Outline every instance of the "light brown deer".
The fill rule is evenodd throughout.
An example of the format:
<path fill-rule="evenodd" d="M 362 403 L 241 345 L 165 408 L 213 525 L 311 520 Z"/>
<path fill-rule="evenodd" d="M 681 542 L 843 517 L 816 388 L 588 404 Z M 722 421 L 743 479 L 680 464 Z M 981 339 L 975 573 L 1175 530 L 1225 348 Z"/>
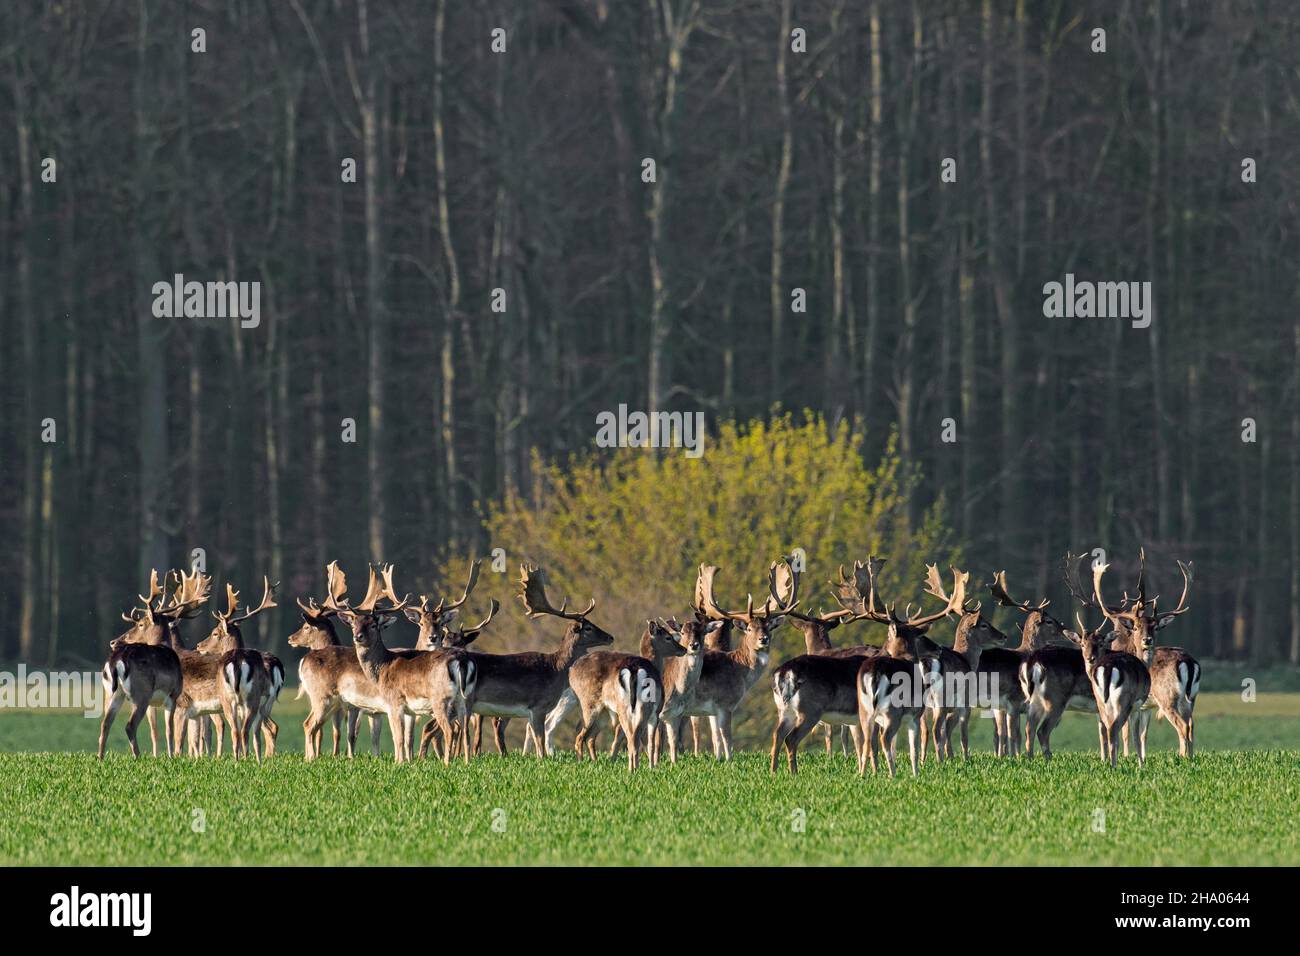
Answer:
<path fill-rule="evenodd" d="M 1192 576 L 1192 564 L 1177 563 L 1183 578 L 1183 587 L 1177 607 L 1164 613 L 1158 609 L 1158 595 L 1148 600 L 1146 594 L 1145 551 L 1140 549 L 1140 566 L 1135 598 L 1129 600 L 1127 593 L 1119 605 L 1111 605 L 1103 600 L 1100 589 L 1101 575 L 1094 566 L 1093 601 L 1079 600 L 1084 606 L 1096 605 L 1114 628 L 1117 636 L 1113 649 L 1135 655 L 1148 667 L 1151 683 L 1150 694 L 1135 717 L 1139 756 L 1145 757 L 1145 740 L 1152 710 L 1169 722 L 1178 736 L 1180 756 L 1192 758 L 1194 749 L 1194 707 L 1199 688 L 1201 669 L 1198 661 L 1181 647 L 1155 646 L 1156 632 L 1166 627 L 1189 609 L 1186 603 Z M 1066 568 L 1067 581 L 1076 599 L 1080 599 L 1075 576 L 1078 560 L 1067 554 Z M 1124 756 L 1129 755 L 1130 723 L 1123 727 Z"/>
<path fill-rule="evenodd" d="M 998 647 L 988 648 L 980 658 L 978 672 L 986 676 L 991 688 L 997 688 L 992 708 L 995 734 L 995 756 L 1014 756 L 1020 751 L 1020 719 L 1027 705 L 1019 678 L 1020 667 L 1029 654 L 1042 647 L 1067 645 L 1067 626 L 1046 612 L 1050 601 L 1044 598 L 1036 605 L 1017 601 L 1010 596 L 1007 589 L 1006 572 L 1000 571 L 989 586 L 991 593 L 1000 606 L 1017 609 L 1026 615 L 1021 627 L 1021 642 L 1016 648 Z"/>
<path fill-rule="evenodd" d="M 407 600 L 398 600 L 392 585 L 392 565 L 382 567 L 379 577 L 371 567 L 367 592 L 361 603 L 355 607 L 336 601 L 333 606 L 341 618 L 350 626 L 358 660 L 366 677 L 379 687 L 394 743 L 395 762 L 410 762 L 412 755 L 412 727 L 416 716 L 431 716 L 447 741 L 452 740 L 452 725 L 458 722 L 463 736 L 467 725 L 467 717 L 474 700 L 476 668 L 465 652 L 452 649 L 417 651 L 407 655 L 396 654 L 385 646 L 381 636 L 382 620 L 401 614 L 409 604 Z M 465 761 L 469 760 L 468 741 L 462 739 Z M 444 763 L 450 763 L 451 747 L 444 751 Z M 378 602 L 382 598 L 389 602 L 381 607 Z"/>
<path fill-rule="evenodd" d="M 743 627 L 738 648 L 728 652 L 706 651 L 700 675 L 689 705 L 684 709 L 687 715 L 709 717 L 715 759 L 731 760 L 732 715 L 768 665 L 771 633 L 797 605 L 797 580 L 787 559 L 770 565 L 768 579 L 769 595 L 761 606 L 755 608 L 752 593 L 748 597 L 745 612 L 726 611 L 719 606 L 714 596 L 714 584 L 719 568 L 711 565 L 700 565 L 696 588 L 697 607 L 709 620 L 730 621 Z M 674 729 L 680 736 L 681 726 Z"/>
<path fill-rule="evenodd" d="M 247 756 L 251 735 L 256 759 L 261 763 L 263 747 L 258 734 L 264 735 L 266 756 L 273 756 L 279 727 L 270 716 L 270 710 L 278 693 L 275 675 L 278 660 L 269 664 L 261 652 L 245 646 L 241 625 L 266 610 L 277 606 L 272 597 L 276 587 L 264 576 L 264 593 L 258 605 L 241 613 L 239 609 L 239 592 L 227 583 L 227 610 L 212 612 L 217 624 L 209 636 L 196 647 L 200 653 L 219 657 L 217 692 L 223 714 L 232 734 L 232 750 L 236 760 Z M 279 666 L 279 684 L 283 684 L 283 669 Z"/>
<path fill-rule="evenodd" d="M 1085 672 L 1093 691 L 1097 714 L 1103 761 L 1109 761 L 1112 768 L 1116 767 L 1120 732 L 1146 700 L 1150 690 L 1150 676 L 1144 663 L 1129 653 L 1109 650 L 1118 635 L 1114 632 L 1103 635 L 1100 627 L 1090 631 L 1084 624 L 1081 615 L 1076 615 L 1080 631 L 1066 633 L 1069 638 L 1080 647 Z M 1138 752 L 1139 767 L 1144 763 L 1145 749 L 1139 741 Z M 1093 569 L 1098 580 L 1106 565 Z"/>
<path fill-rule="evenodd" d="M 585 754 L 595 760 L 595 740 L 599 729 L 596 722 L 602 712 L 609 712 L 628 743 L 630 771 L 638 767 L 643 737 L 650 742 L 650 766 L 657 766 L 657 749 L 652 745 L 665 695 L 662 674 L 667 661 L 685 656 L 687 652 L 666 624 L 648 619 L 646 633 L 650 654 L 640 656 L 611 651 L 591 651 L 575 662 L 569 670 L 569 688 L 581 711 L 581 719 L 574 746 L 581 760 Z"/>
<path fill-rule="evenodd" d="M 436 634 L 422 635 L 417 642 L 417 649 L 446 649 L 465 650 L 477 639 L 495 616 L 500 606 L 494 597 L 490 602 L 487 616 L 475 624 L 467 627 L 456 627 L 452 625 L 452 616 L 444 615 L 442 625 Z M 444 738 L 441 743 L 434 739 L 439 729 L 435 721 L 431 720 L 425 725 L 418 756 L 424 757 L 430 745 L 434 745 L 439 756 L 443 754 L 442 747 L 447 745 Z M 476 755 L 480 752 L 475 744 L 481 733 L 481 715 L 468 715 L 468 731 L 471 743 L 471 752 Z M 454 757 L 462 739 L 458 722 L 452 730 L 457 731 L 450 743 Z M 503 752 L 504 744 L 499 740 L 499 752 Z"/>

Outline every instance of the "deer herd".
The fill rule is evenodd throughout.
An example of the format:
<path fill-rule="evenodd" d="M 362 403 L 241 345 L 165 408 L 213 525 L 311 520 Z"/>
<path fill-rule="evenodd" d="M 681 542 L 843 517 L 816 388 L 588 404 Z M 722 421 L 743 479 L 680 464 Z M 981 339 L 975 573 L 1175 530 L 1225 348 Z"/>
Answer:
<path fill-rule="evenodd" d="M 462 627 L 459 614 L 478 581 L 479 562 L 472 562 L 460 598 L 396 596 L 391 565 L 370 569 L 366 595 L 354 604 L 338 562 L 328 565 L 324 601 L 298 600 L 302 622 L 287 643 L 306 652 L 298 665 L 299 695 L 310 699 L 304 746 L 307 761 L 320 757 L 325 725 L 332 722 L 332 752 L 337 757 L 345 719 L 347 756 L 354 755 L 360 716 L 370 718 L 371 750 L 378 755 L 382 719 L 387 719 L 398 764 L 433 753 L 446 763 L 482 752 L 482 718 L 491 718 L 496 752 L 505 754 L 505 729 L 511 718 L 525 721 L 524 751 L 552 755 L 554 731 L 576 705 L 579 717 L 575 748 L 580 758 L 594 758 L 602 721 L 613 731 L 611 758 L 626 744 L 629 769 L 656 764 L 665 743 L 672 762 L 688 741 L 696 753 L 705 717 L 715 759 L 731 759 L 733 715 L 768 666 L 772 631 L 787 620 L 802 633 L 808 651 L 776 667 L 770 678 L 776 717 L 769 760 L 774 773 L 783 747 L 790 773 L 796 773 L 798 744 L 821 724 L 830 754 L 835 726 L 851 737 L 860 773 L 876 772 L 878 752 L 893 776 L 897 733 L 905 728 L 913 776 L 932 745 L 936 762 L 954 757 L 955 738 L 967 760 L 972 711 L 992 713 L 996 756 L 1019 752 L 1021 717 L 1026 724 L 1024 755 L 1051 758 L 1051 734 L 1067 709 L 1096 713 L 1102 759 L 1115 767 L 1121 740 L 1127 758 L 1132 737 L 1140 766 L 1152 709 L 1175 728 L 1181 756 L 1193 756 L 1193 712 L 1201 675 L 1198 661 L 1180 647 L 1155 647 L 1155 633 L 1185 612 L 1192 567 L 1178 561 L 1184 585 L 1176 608 L 1162 611 L 1147 593 L 1144 553 L 1134 593 L 1113 604 L 1102 596 L 1106 564 L 1094 563 L 1088 589 L 1079 584 L 1080 557 L 1066 555 L 1064 577 L 1078 608 L 1073 629 L 1046 612 L 1050 601 L 1021 602 L 1011 598 L 1003 571 L 987 587 L 996 604 L 1024 616 L 1017 646 L 982 613 L 982 602 L 967 598 L 969 574 L 953 568 L 947 585 L 935 565 L 928 565 L 924 591 L 936 601 L 930 612 L 908 606 L 901 613 L 877 591 L 882 560 L 858 561 L 829 586 L 837 608 L 825 614 L 799 610 L 800 574 L 787 558 L 770 565 L 764 602 L 748 597 L 742 610 L 725 610 L 714 597 L 717 566 L 700 565 L 690 617 L 647 620 L 637 655 L 609 649 L 615 638 L 591 620 L 595 599 L 580 611 L 549 602 L 543 570 L 522 565 L 518 596 L 528 617 L 552 616 L 566 623 L 556 650 L 496 655 L 469 649 L 500 609 L 493 599 L 483 621 Z M 146 713 L 155 756 L 158 751 L 155 709 L 163 709 L 166 755 L 203 756 L 213 746 L 220 757 L 228 725 L 234 757 L 273 755 L 278 728 L 270 714 L 284 683 L 284 666 L 274 655 L 245 646 L 240 624 L 275 606 L 275 586 L 264 578 L 261 602 L 246 609 L 231 585 L 212 632 L 192 650 L 180 635 L 180 622 L 197 616 L 209 598 L 211 579 L 200 572 L 168 572 L 161 583 L 156 571 L 127 620 L 132 627 L 112 641 L 102 675 L 107 700 L 97 748 L 101 759 L 114 717 L 125 702 L 131 705 L 126 731 L 132 754 L 139 757 L 136 729 Z M 860 620 L 885 626 L 883 643 L 835 647 L 830 632 Z M 419 629 L 414 648 L 388 647 L 384 632 L 403 615 Z M 936 643 L 926 632 L 944 617 L 956 621 L 952 646 Z M 1085 624 L 1084 611 L 1103 616 L 1096 628 Z"/>

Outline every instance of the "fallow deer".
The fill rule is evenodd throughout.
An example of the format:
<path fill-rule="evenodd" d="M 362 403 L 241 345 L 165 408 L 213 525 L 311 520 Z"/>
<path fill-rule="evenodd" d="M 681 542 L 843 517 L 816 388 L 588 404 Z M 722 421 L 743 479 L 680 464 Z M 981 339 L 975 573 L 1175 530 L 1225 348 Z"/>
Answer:
<path fill-rule="evenodd" d="M 663 669 L 669 659 L 685 657 L 687 652 L 666 624 L 648 620 L 646 633 L 650 654 L 641 656 L 612 651 L 592 651 L 577 660 L 569 670 L 569 688 L 581 711 L 581 719 L 574 746 L 581 760 L 585 753 L 595 759 L 596 721 L 602 711 L 608 711 L 617 722 L 618 728 L 629 743 L 629 771 L 638 767 L 643 737 L 650 741 L 650 766 L 657 766 L 657 754 L 653 742 L 664 697 Z"/>
<path fill-rule="evenodd" d="M 103 760 L 108 734 L 117 712 L 128 699 L 132 704 L 126 727 L 126 733 L 133 756 L 140 756 L 136 733 L 140 721 L 153 706 L 164 709 L 164 743 L 167 756 L 179 755 L 179 744 L 173 741 L 172 715 L 184 684 L 179 658 L 167 639 L 172 624 L 183 615 L 196 613 L 206 595 L 196 597 L 194 603 L 166 608 L 161 600 L 156 608 L 152 602 L 163 593 L 155 570 L 151 573 L 150 597 L 140 596 L 141 605 L 133 615 L 123 615 L 134 627 L 111 643 L 109 656 L 101 673 L 106 703 L 99 734 L 98 757 Z M 149 722 L 153 744 L 153 755 L 157 756 L 156 729 L 151 718 Z"/>
<path fill-rule="evenodd" d="M 797 774 L 797 747 L 820 720 L 827 725 L 826 752 L 831 753 L 831 730 L 836 725 L 850 728 L 856 757 L 860 757 L 861 744 L 857 692 L 857 675 L 863 659 L 883 653 L 880 647 L 869 645 L 835 648 L 830 643 L 828 631 L 842 624 L 868 618 L 870 571 L 862 562 L 855 562 L 853 579 L 849 579 L 840 565 L 838 582 L 832 582 L 833 593 L 841 609 L 824 615 L 792 612 L 789 619 L 803 631 L 808 652 L 783 663 L 773 674 L 772 686 L 777 715 L 770 758 L 770 770 L 775 773 L 778 751 L 785 746 L 789 771 Z"/>
<path fill-rule="evenodd" d="M 567 612 L 567 598 L 557 610 L 548 600 L 545 589 L 545 573 L 539 568 L 522 564 L 519 597 L 529 619 L 552 615 L 568 622 L 559 648 L 553 653 L 532 652 L 505 654 L 470 652 L 469 656 L 477 667 L 478 682 L 474 713 L 490 717 L 524 717 L 535 739 L 539 758 L 552 754 L 550 737 L 558 720 L 547 719 L 568 690 L 568 672 L 573 663 L 592 648 L 613 644 L 614 638 L 588 619 L 596 604 L 594 599 L 580 612 Z"/>
<path fill-rule="evenodd" d="M 177 654 L 187 647 L 180 636 L 179 622 L 197 616 L 207 598 L 206 584 L 201 594 L 193 595 L 193 600 L 180 604 L 168 600 L 155 570 L 151 573 L 149 598 L 138 596 L 143 605 L 130 614 L 123 614 L 122 618 L 134 626 L 110 642 L 110 652 L 125 644 L 135 643 L 170 647 Z M 149 707 L 146 719 L 149 728 L 153 755 L 157 756 L 157 730 L 155 718 L 157 707 Z M 173 744 L 179 750 L 180 740 L 173 740 Z M 170 579 L 175 572 L 168 572 L 165 578 Z M 164 730 L 169 736 L 171 728 L 165 726 Z"/>
<path fill-rule="evenodd" d="M 500 606 L 496 599 L 491 598 L 487 616 L 476 624 L 466 627 L 452 627 L 453 615 L 444 614 L 437 634 L 422 634 L 417 643 L 418 649 L 450 649 L 465 650 L 478 638 L 497 613 Z M 481 728 L 481 715 L 469 714 L 468 719 L 472 753 L 476 755 L 479 751 Z M 435 721 L 430 720 L 425 726 L 418 755 L 424 757 L 438 728 Z M 504 752 L 503 728 L 498 728 L 498 752 Z M 458 733 L 450 743 L 454 756 L 461 737 Z M 503 722 L 503 718 L 495 718 L 493 722 Z M 437 752 L 441 755 L 442 751 L 440 746 Z"/>
<path fill-rule="evenodd" d="M 954 731 L 959 731 L 963 760 L 969 760 L 968 732 L 971 710 L 978 702 L 981 662 L 985 651 L 1004 647 L 1008 637 L 981 614 L 982 602 L 966 601 L 955 607 L 945 592 L 935 564 L 927 568 L 927 592 L 948 604 L 951 613 L 958 615 L 953 648 L 940 650 L 939 657 L 943 674 L 943 695 L 932 704 L 930 712 L 937 760 L 940 752 L 940 732 L 943 740 L 943 757 L 953 757 L 952 740 Z M 925 733 L 923 727 L 921 763 L 924 762 Z"/>
<path fill-rule="evenodd" d="M 1151 692 L 1136 718 L 1139 753 L 1145 755 L 1145 738 L 1152 708 L 1172 725 L 1179 738 L 1179 756 L 1192 757 L 1194 747 L 1194 707 L 1199 688 L 1201 669 L 1198 661 L 1181 647 L 1155 647 L 1155 634 L 1188 610 L 1186 602 L 1192 575 L 1192 564 L 1177 563 L 1184 580 L 1177 608 L 1162 613 L 1158 608 L 1158 595 L 1148 600 L 1146 596 L 1145 553 L 1141 548 L 1136 598 L 1130 600 L 1126 594 L 1120 605 L 1108 605 L 1100 594 L 1100 576 L 1094 567 L 1094 586 L 1090 599 L 1080 594 L 1075 577 L 1079 560 L 1068 554 L 1066 561 L 1066 578 L 1072 592 L 1082 605 L 1099 607 L 1118 635 L 1113 649 L 1135 655 L 1147 665 L 1151 680 Z M 1123 729 L 1124 755 L 1128 757 L 1130 736 L 1129 724 Z"/>
<path fill-rule="evenodd" d="M 239 592 L 227 583 L 227 610 L 212 612 L 217 624 L 208 637 L 197 646 L 199 653 L 219 656 L 217 692 L 223 714 L 232 733 L 232 749 L 236 760 L 247 756 L 251 734 L 256 758 L 260 764 L 263 749 L 257 736 L 264 730 L 267 756 L 273 756 L 278 726 L 270 716 L 270 710 L 279 689 L 275 682 L 278 660 L 269 663 L 261 652 L 245 646 L 241 625 L 266 610 L 277 606 L 272 597 L 276 587 L 264 576 L 264 593 L 258 606 L 239 613 Z M 279 684 L 283 684 L 283 667 L 278 665 Z"/>
<path fill-rule="evenodd" d="M 697 685 L 685 712 L 691 716 L 707 716 L 710 722 L 715 759 L 731 760 L 731 724 L 734 712 L 768 664 L 771 633 L 797 605 L 797 581 L 787 559 L 770 565 L 768 580 L 769 596 L 760 607 L 755 607 L 750 593 L 745 612 L 726 611 L 719 606 L 714 596 L 714 583 L 719 567 L 701 564 L 698 574 L 696 589 L 697 608 L 710 620 L 731 621 L 743 627 L 739 647 L 729 652 L 706 651 Z M 680 726 L 674 729 L 680 735 Z"/>
<path fill-rule="evenodd" d="M 992 707 L 995 735 L 995 756 L 1013 756 L 1020 750 L 1020 718 L 1026 707 L 1026 700 L 1019 679 L 1020 666 L 1028 655 L 1042 647 L 1067 645 L 1067 626 L 1045 611 L 1050 601 L 1044 598 L 1036 605 L 1014 600 L 1007 591 L 1006 571 L 1000 571 L 989 586 L 990 592 L 1000 606 L 1018 609 L 1027 616 L 1021 626 L 1021 642 L 1017 648 L 995 647 L 989 649 L 981 656 L 978 669 L 997 694 Z"/>
<path fill-rule="evenodd" d="M 400 764 L 411 760 L 411 726 L 416 716 L 431 716 L 449 741 L 452 737 L 452 725 L 459 720 L 463 735 L 467 715 L 473 704 L 476 668 L 464 652 L 452 649 L 417 651 L 407 655 L 396 654 L 385 646 L 381 634 L 383 621 L 401 614 L 409 604 L 407 600 L 398 601 L 392 585 L 392 566 L 382 567 L 379 577 L 371 567 L 367 592 L 362 602 L 354 607 L 330 595 L 331 606 L 350 627 L 358 661 L 366 677 L 378 687 L 393 737 L 395 761 Z M 334 568 L 339 591 L 347 591 L 343 573 Z M 451 750 L 448 746 L 443 762 L 450 763 Z M 389 603 L 380 607 L 379 598 L 383 598 Z"/>
<path fill-rule="evenodd" d="M 1100 627 L 1095 630 L 1087 629 L 1080 614 L 1076 614 L 1079 632 L 1067 632 L 1067 637 L 1080 647 L 1085 672 L 1092 688 L 1097 714 L 1103 761 L 1109 761 L 1113 769 L 1116 765 L 1120 731 L 1146 700 L 1151 686 L 1150 677 L 1145 664 L 1130 653 L 1111 650 L 1111 645 L 1119 635 L 1114 632 L 1103 635 Z M 1145 749 L 1139 740 L 1138 753 L 1139 767 L 1144 763 Z M 1093 569 L 1095 577 L 1099 579 L 1106 566 Z"/>
<path fill-rule="evenodd" d="M 939 611 L 928 615 L 913 615 L 909 606 L 902 618 L 895 613 L 896 602 L 877 606 L 877 580 L 884 560 L 870 556 L 865 566 L 855 566 L 855 579 L 860 582 L 865 577 L 867 599 L 860 612 L 863 619 L 885 624 L 889 628 L 882 648 L 883 655 L 906 660 L 933 660 L 937 666 L 922 668 L 926 682 L 927 703 L 926 710 L 931 712 L 942 703 L 947 671 L 953 671 L 955 684 L 964 666 L 964 659 L 958 660 L 951 650 L 931 640 L 926 634 L 932 624 L 964 605 L 966 588 L 969 575 L 952 569 L 954 583 L 952 596 Z M 934 735 L 937 759 L 946 747 L 946 720 L 941 720 Z M 926 725 L 921 721 L 920 726 L 922 752 L 926 741 Z M 937 569 L 932 569 L 928 580 L 937 579 Z M 863 703 L 859 692 L 859 710 Z M 861 587 L 859 582 L 856 593 L 860 595 Z M 883 732 L 885 725 L 877 721 Z"/>

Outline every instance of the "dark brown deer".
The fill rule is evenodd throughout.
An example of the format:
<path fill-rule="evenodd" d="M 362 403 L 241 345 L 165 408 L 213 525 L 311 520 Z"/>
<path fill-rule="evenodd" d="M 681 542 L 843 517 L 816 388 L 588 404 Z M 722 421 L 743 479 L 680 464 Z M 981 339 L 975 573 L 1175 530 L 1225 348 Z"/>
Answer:
<path fill-rule="evenodd" d="M 1053 646 L 1067 646 L 1067 626 L 1045 611 L 1050 601 L 1044 598 L 1036 605 L 1015 600 L 1007 592 L 1006 571 L 1000 571 L 988 588 L 999 605 L 1018 610 L 1026 615 L 1021 627 L 1021 641 L 1017 648 L 991 647 L 981 656 L 978 669 L 987 679 L 996 696 L 992 706 L 995 734 L 995 756 L 1014 756 L 1020 751 L 1020 719 L 1026 708 L 1026 702 L 1019 678 L 1020 667 L 1028 655 L 1042 647 Z"/>
<path fill-rule="evenodd" d="M 155 608 L 153 602 L 165 593 L 155 569 L 151 574 L 149 597 L 140 596 L 140 605 L 132 615 L 122 615 L 133 627 L 111 642 L 109 655 L 101 673 L 106 702 L 99 733 L 98 758 L 103 759 L 109 732 L 117 712 L 126 701 L 131 701 L 131 709 L 125 729 L 132 755 L 138 757 L 140 753 L 136 734 L 139 723 L 152 708 L 161 707 L 164 712 L 165 751 L 168 756 L 179 755 L 179 742 L 173 740 L 172 716 L 184 682 L 180 662 L 168 639 L 172 625 L 184 614 L 196 613 L 206 595 L 189 605 L 166 608 L 162 599 Z M 151 718 L 149 722 L 153 745 L 153 755 L 157 756 L 156 726 Z"/>
<path fill-rule="evenodd" d="M 371 567 L 367 592 L 361 603 L 355 607 L 331 598 L 340 618 L 350 626 L 358 660 L 364 673 L 380 690 L 394 742 L 395 762 L 400 763 L 411 761 L 412 727 L 416 716 L 431 716 L 447 741 L 453 738 L 453 724 L 459 724 L 463 736 L 468 723 L 467 717 L 473 705 L 477 670 L 467 653 L 454 649 L 417 651 L 407 655 L 397 654 L 386 647 L 382 639 L 383 620 L 395 617 L 406 609 L 409 601 L 397 599 L 392 583 L 392 566 L 382 567 L 379 577 Z M 469 760 L 468 741 L 461 739 L 465 761 Z M 444 749 L 444 763 L 450 763 L 451 750 L 449 746 Z M 346 587 L 341 570 L 337 576 L 344 591 Z M 388 602 L 382 606 L 378 603 L 381 598 Z"/>
<path fill-rule="evenodd" d="M 883 646 L 884 656 L 913 661 L 934 660 L 936 667 L 923 667 L 921 672 L 927 682 L 927 712 L 941 705 L 945 681 L 951 671 L 955 684 L 964 667 L 964 658 L 959 661 L 950 649 L 938 644 L 925 635 L 931 625 L 964 605 L 968 575 L 953 569 L 953 593 L 942 609 L 929 615 L 913 614 L 909 605 L 903 617 L 897 615 L 894 602 L 886 604 L 879 598 L 876 583 L 884 560 L 870 557 L 865 566 L 855 567 L 855 575 L 861 576 L 864 571 L 867 588 L 867 601 L 861 612 L 864 619 L 888 625 L 887 635 Z M 934 734 L 934 740 L 937 760 L 946 748 L 946 720 L 941 720 Z M 926 726 L 923 720 L 919 723 L 922 752 L 926 743 Z M 860 713 L 863 705 L 860 673 L 858 684 Z M 937 568 L 926 579 L 937 579 Z M 888 724 L 877 721 L 883 733 Z M 900 717 L 905 723 L 908 717 Z"/>
<path fill-rule="evenodd" d="M 264 576 L 264 593 L 258 606 L 239 612 L 239 592 L 227 583 L 227 610 L 212 612 L 217 624 L 207 638 L 196 649 L 202 654 L 218 656 L 217 691 L 223 713 L 232 735 L 232 750 L 236 760 L 247 756 L 251 735 L 257 761 L 261 763 L 263 747 L 258 737 L 264 730 L 266 757 L 274 754 L 278 726 L 269 715 L 279 688 L 275 681 L 278 659 L 268 662 L 262 653 L 245 645 L 241 625 L 266 610 L 277 606 L 272 597 L 276 587 Z M 283 667 L 278 665 L 279 684 L 283 684 Z"/>
<path fill-rule="evenodd" d="M 1085 626 L 1081 615 L 1076 614 L 1080 631 L 1066 633 L 1069 638 L 1080 647 L 1084 670 L 1092 687 L 1097 714 L 1103 761 L 1109 761 L 1113 769 L 1117 764 L 1120 729 L 1126 727 L 1148 697 L 1151 683 L 1148 671 L 1144 663 L 1132 654 L 1109 649 L 1119 635 L 1115 632 L 1103 635 L 1100 627 L 1091 631 Z M 1144 747 L 1138 744 L 1138 762 L 1141 767 L 1145 758 Z M 1106 566 L 1102 565 L 1093 573 L 1099 579 Z"/>
<path fill-rule="evenodd" d="M 1188 610 L 1186 603 L 1192 575 L 1192 564 L 1177 563 L 1183 578 L 1183 587 L 1177 607 L 1163 612 L 1158 609 L 1158 595 L 1148 600 L 1146 595 L 1145 554 L 1141 548 L 1139 574 L 1135 598 L 1129 600 L 1127 593 L 1119 605 L 1107 604 L 1101 596 L 1100 586 L 1102 570 L 1095 568 L 1091 601 L 1080 595 L 1076 579 L 1078 560 L 1067 554 L 1066 581 L 1081 604 L 1097 606 L 1114 628 L 1118 636 L 1113 649 L 1135 655 L 1146 665 L 1150 674 L 1151 691 L 1136 717 L 1137 745 L 1139 757 L 1145 757 L 1145 740 L 1152 709 L 1169 722 L 1178 736 L 1180 756 L 1192 758 L 1194 749 L 1194 707 L 1199 688 L 1201 669 L 1198 661 L 1181 647 L 1155 646 L 1156 632 L 1166 627 Z M 1124 756 L 1129 754 L 1130 727 L 1126 724 L 1123 730 Z"/>
<path fill-rule="evenodd" d="M 165 594 L 165 587 L 159 584 L 157 570 L 151 572 L 149 597 L 138 596 L 141 605 L 130 614 L 122 614 L 123 619 L 134 626 L 110 642 L 110 652 L 125 644 L 141 644 L 171 647 L 175 653 L 186 647 L 179 633 L 179 621 L 197 616 L 207 598 L 206 588 L 187 603 L 177 604 L 173 599 L 170 603 Z M 157 757 L 157 729 L 155 720 L 157 707 L 150 707 L 146 718 L 149 728 L 153 755 Z M 167 572 L 166 579 L 172 578 L 176 572 Z M 170 727 L 164 727 L 164 731 L 170 736 Z M 172 742 L 179 750 L 180 740 Z"/>
<path fill-rule="evenodd" d="M 530 652 L 514 654 L 491 654 L 470 651 L 470 658 L 477 666 L 478 682 L 474 713 L 490 717 L 524 717 L 528 722 L 528 729 L 538 744 L 538 757 L 552 754 L 550 736 L 558 720 L 548 718 L 569 690 L 568 673 L 572 664 L 592 648 L 613 644 L 614 637 L 590 621 L 589 616 L 596 606 L 594 598 L 582 612 L 567 612 L 567 598 L 557 610 L 546 596 L 544 571 L 522 564 L 519 595 L 529 619 L 550 615 L 568 622 L 559 648 L 553 653 Z"/>
<path fill-rule="evenodd" d="M 696 586 L 697 608 L 710 620 L 731 621 L 743 627 L 739 647 L 729 652 L 706 651 L 699 678 L 686 713 L 692 716 L 706 716 L 710 719 L 715 759 L 731 760 L 731 723 L 734 712 L 768 664 L 771 633 L 797 605 L 797 579 L 786 559 L 770 565 L 768 580 L 769 596 L 757 609 L 750 593 L 745 612 L 726 611 L 719 606 L 714 596 L 714 584 L 719 568 L 711 565 L 700 565 Z M 679 737 L 682 728 L 674 728 Z"/>
<path fill-rule="evenodd" d="M 840 625 L 868 618 L 870 574 L 863 562 L 855 562 L 853 579 L 848 578 L 842 565 L 839 569 L 839 582 L 832 582 L 833 593 L 841 608 L 826 615 L 791 612 L 789 619 L 803 632 L 808 652 L 783 663 L 772 675 L 772 688 L 777 714 L 770 757 L 770 770 L 775 773 L 778 753 L 784 745 L 789 771 L 797 774 L 797 747 L 819 720 L 827 725 L 826 753 L 831 753 L 831 731 L 834 725 L 851 728 L 855 757 L 860 757 L 861 745 L 857 693 L 857 675 L 863 659 L 883 653 L 880 647 L 869 645 L 834 648 L 827 633 Z"/>

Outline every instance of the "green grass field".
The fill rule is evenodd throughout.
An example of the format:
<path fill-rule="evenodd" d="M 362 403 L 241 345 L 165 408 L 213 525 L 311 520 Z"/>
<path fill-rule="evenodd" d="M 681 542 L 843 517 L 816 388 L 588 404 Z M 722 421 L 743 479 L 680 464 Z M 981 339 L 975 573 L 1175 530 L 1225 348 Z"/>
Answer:
<path fill-rule="evenodd" d="M 1264 694 L 1249 705 L 1226 693 L 1202 695 L 1197 707 L 1198 755 L 1191 764 L 1175 759 L 1173 731 L 1153 723 L 1148 764 L 1140 773 L 1133 759 L 1113 773 L 1099 763 L 1093 720 L 1069 715 L 1053 738 L 1058 757 L 1050 763 L 994 760 L 988 720 L 973 720 L 975 756 L 969 764 L 926 765 L 919 779 L 858 778 L 851 759 L 805 744 L 799 777 L 768 774 L 766 754 L 750 748 L 726 767 L 700 756 L 629 776 L 624 763 L 579 764 L 569 750 L 546 762 L 514 754 L 447 768 L 432 762 L 397 768 L 390 757 L 301 761 L 301 702 L 281 701 L 281 753 L 261 768 L 250 762 L 130 759 L 120 723 L 113 728 L 113 752 L 101 766 L 92 756 L 99 722 L 68 714 L 12 712 L 0 716 L 0 841 L 0 864 L 244 864 L 267 865 L 368 864 L 470 865 L 481 864 L 1005 864 L 1245 865 L 1300 864 L 1300 694 Z"/>

